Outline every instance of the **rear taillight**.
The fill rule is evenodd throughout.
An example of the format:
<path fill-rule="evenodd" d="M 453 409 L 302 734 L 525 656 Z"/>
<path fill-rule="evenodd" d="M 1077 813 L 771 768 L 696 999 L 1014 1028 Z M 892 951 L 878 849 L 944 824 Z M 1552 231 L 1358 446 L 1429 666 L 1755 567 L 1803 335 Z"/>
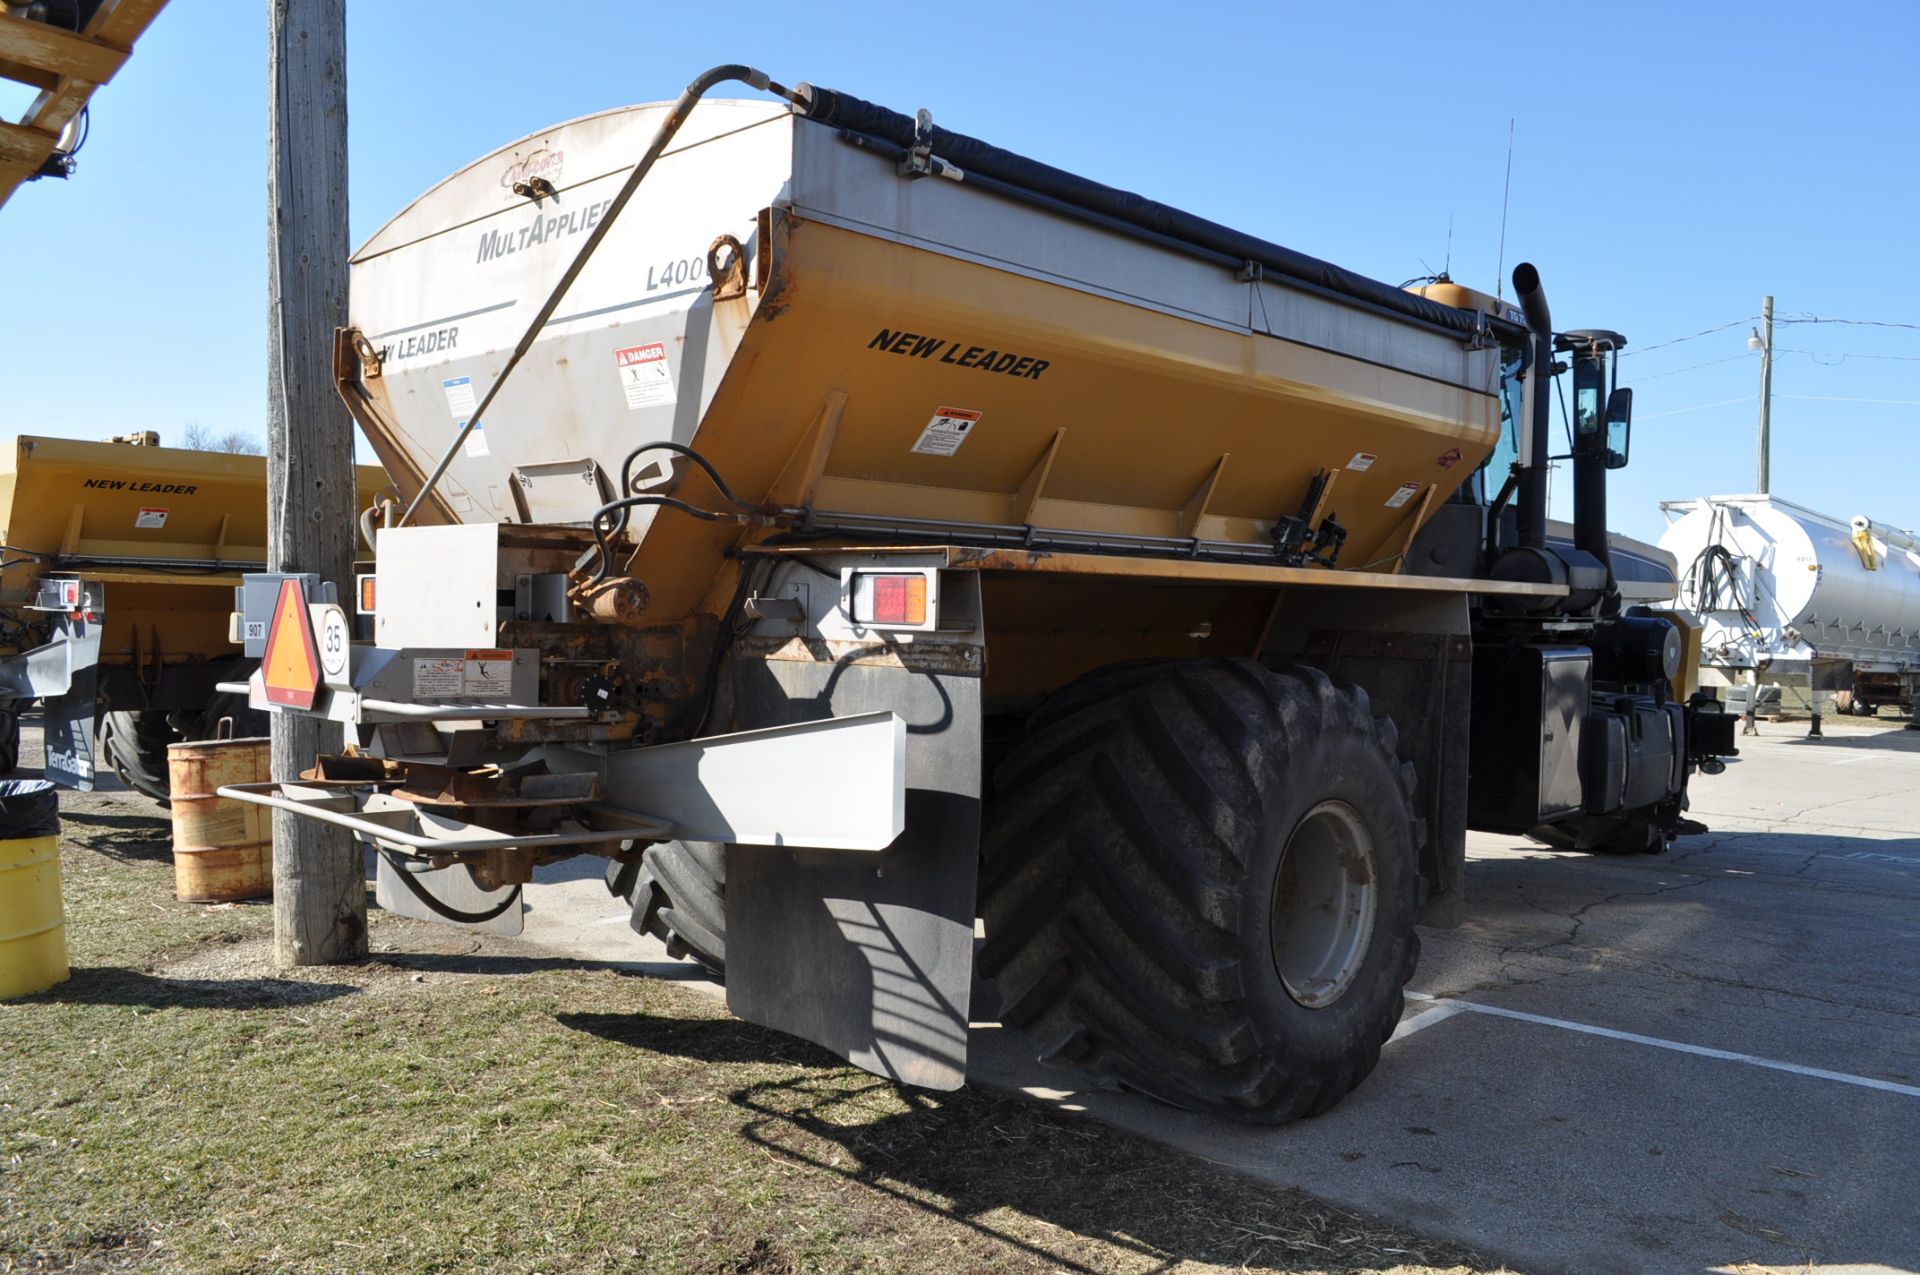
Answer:
<path fill-rule="evenodd" d="M 937 625 L 937 595 L 932 586 L 933 571 L 853 570 L 849 583 L 849 611 L 852 622 L 863 627 L 929 630 Z"/>

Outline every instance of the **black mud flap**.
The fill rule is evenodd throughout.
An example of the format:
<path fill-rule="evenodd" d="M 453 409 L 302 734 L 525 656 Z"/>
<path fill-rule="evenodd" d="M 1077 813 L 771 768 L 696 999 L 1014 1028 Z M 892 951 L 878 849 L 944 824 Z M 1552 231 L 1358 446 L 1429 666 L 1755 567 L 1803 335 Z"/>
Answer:
<path fill-rule="evenodd" d="M 812 1040 L 862 1068 L 904 1082 L 935 1089 L 955 1089 L 965 1081 L 980 824 L 980 705 L 977 675 L 914 670 L 893 663 L 752 658 L 735 651 L 734 682 L 738 725 L 744 730 L 891 708 L 908 722 L 905 832 L 881 853 L 730 845 L 726 863 L 727 989 L 729 1007 L 741 1018 Z"/>
<path fill-rule="evenodd" d="M 45 777 L 57 783 L 83 791 L 91 791 L 95 788 L 96 765 L 95 749 L 96 667 L 90 663 L 73 671 L 68 691 L 42 700 L 44 729 Z"/>
<path fill-rule="evenodd" d="M 5 689 L 22 698 L 40 697 L 44 724 L 44 776 L 54 782 L 88 792 L 94 788 L 97 766 L 95 724 L 98 695 L 98 668 L 104 588 L 89 581 L 80 609 L 53 616 L 51 641 L 7 662 L 0 674 Z"/>

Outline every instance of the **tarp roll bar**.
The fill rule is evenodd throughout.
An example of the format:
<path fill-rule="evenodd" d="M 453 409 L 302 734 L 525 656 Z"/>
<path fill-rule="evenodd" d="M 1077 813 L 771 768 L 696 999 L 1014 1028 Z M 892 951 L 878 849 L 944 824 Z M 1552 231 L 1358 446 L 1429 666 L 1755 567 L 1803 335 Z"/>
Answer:
<path fill-rule="evenodd" d="M 931 134 L 934 154 L 970 175 L 976 173 L 1003 183 L 1037 192 L 1062 204 L 1099 214 L 1160 236 L 1189 243 L 1280 275 L 1399 314 L 1409 319 L 1468 337 L 1492 329 L 1519 331 L 1518 327 L 1439 303 L 1173 207 L 1093 181 L 936 125 Z M 916 142 L 914 118 L 838 91 L 803 84 L 798 91 L 805 115 L 814 121 L 909 148 Z"/>

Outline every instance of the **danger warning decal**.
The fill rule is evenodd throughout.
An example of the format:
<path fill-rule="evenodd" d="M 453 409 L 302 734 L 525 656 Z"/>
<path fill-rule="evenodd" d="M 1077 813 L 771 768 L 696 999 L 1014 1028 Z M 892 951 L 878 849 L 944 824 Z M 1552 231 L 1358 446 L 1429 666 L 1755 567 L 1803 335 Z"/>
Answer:
<path fill-rule="evenodd" d="M 664 343 L 655 342 L 643 345 L 616 350 L 616 363 L 628 410 L 634 410 L 645 407 L 676 403 L 675 389 Z"/>
<path fill-rule="evenodd" d="M 955 454 L 972 429 L 981 420 L 982 412 L 975 410 L 941 406 L 936 412 L 911 449 L 915 453 L 943 456 L 951 456 Z"/>
<path fill-rule="evenodd" d="M 463 656 L 444 656 L 417 658 L 413 661 L 414 693 L 417 698 L 504 698 L 511 694 L 513 663 L 510 649 L 466 650 Z"/>

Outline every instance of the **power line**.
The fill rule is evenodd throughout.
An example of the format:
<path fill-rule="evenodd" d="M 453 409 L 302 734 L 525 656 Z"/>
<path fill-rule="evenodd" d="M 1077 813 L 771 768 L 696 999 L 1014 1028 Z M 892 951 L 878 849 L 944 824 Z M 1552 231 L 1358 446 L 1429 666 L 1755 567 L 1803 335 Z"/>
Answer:
<path fill-rule="evenodd" d="M 1809 315 L 1803 315 L 1798 317 L 1776 318 L 1776 323 L 1783 325 L 1794 324 L 1834 324 L 1875 327 L 1920 331 L 1920 323 L 1852 319 Z"/>
<path fill-rule="evenodd" d="M 1782 398 L 1805 401 L 1860 403 L 1890 405 L 1905 405 L 1920 406 L 1920 400 L 1902 400 L 1858 397 L 1838 396 L 1778 395 Z"/>
<path fill-rule="evenodd" d="M 1679 374 L 1736 361 L 1750 360 L 1753 356 L 1751 352 L 1743 352 L 1739 354 L 1667 371 L 1642 375 L 1636 375 L 1633 379 L 1636 385 L 1646 381 Z"/>
<path fill-rule="evenodd" d="M 1844 396 L 1776 395 L 1780 399 L 1803 401 L 1854 403 L 1885 405 L 1920 406 L 1920 400 L 1902 400 Z M 1690 413 L 1754 401 L 1755 395 L 1747 395 L 1678 409 L 1636 416 L 1639 421 L 1645 421 Z"/>
<path fill-rule="evenodd" d="M 1816 366 L 1829 367 L 1837 366 L 1851 359 L 1920 362 L 1920 356 L 1860 353 L 1776 348 L 1773 352 L 1775 357 L 1794 355 L 1808 357 Z M 1756 357 L 1752 351 L 1741 353 L 1661 372 L 1636 375 L 1633 379 L 1635 384 L 1721 365 L 1732 362 L 1749 360 Z"/>
<path fill-rule="evenodd" d="M 1856 319 L 1808 314 L 1792 317 L 1776 317 L 1775 323 L 1782 326 L 1796 324 L 1834 324 L 1920 331 L 1920 323 Z M 1725 323 L 1690 334 L 1622 351 L 1621 357 L 1631 354 L 1643 354 L 1756 322 L 1760 316 L 1754 315 Z M 1886 358 L 1896 358 L 1902 356 L 1876 356 Z"/>
<path fill-rule="evenodd" d="M 1735 404 L 1752 402 L 1755 395 L 1746 395 L 1740 397 L 1679 409 L 1645 415 L 1638 418 L 1642 421 L 1695 412 Z"/>
<path fill-rule="evenodd" d="M 1703 330 L 1692 334 L 1622 351 L 1621 356 L 1629 354 L 1643 354 L 1658 349 L 1679 344 L 1757 321 L 1759 316 L 1753 315 Z"/>
<path fill-rule="evenodd" d="M 1824 351 L 1794 350 L 1785 350 L 1775 349 L 1774 354 L 1795 354 L 1807 356 L 1820 366 L 1835 366 L 1851 359 L 1920 362 L 1920 356 Z"/>

